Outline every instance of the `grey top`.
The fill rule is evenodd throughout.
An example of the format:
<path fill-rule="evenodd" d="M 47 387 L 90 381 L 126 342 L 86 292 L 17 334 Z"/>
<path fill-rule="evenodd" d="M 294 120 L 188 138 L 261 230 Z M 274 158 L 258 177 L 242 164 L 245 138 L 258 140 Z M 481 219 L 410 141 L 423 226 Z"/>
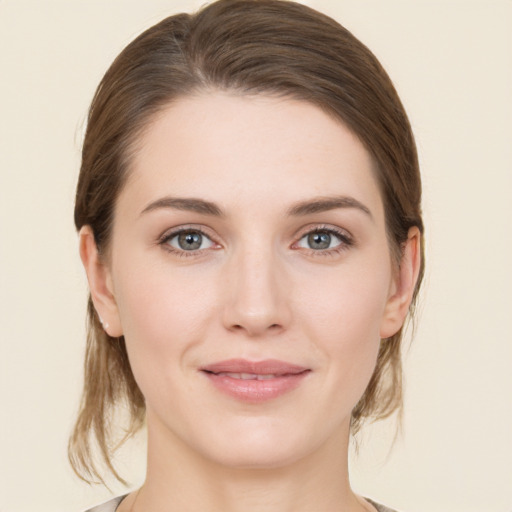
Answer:
<path fill-rule="evenodd" d="M 120 496 L 113 499 L 105 503 L 89 509 L 84 512 L 116 512 L 117 508 L 121 502 L 126 496 L 127 495 Z M 397 511 L 376 503 L 370 499 L 364 498 L 376 508 L 378 512 L 397 512 Z"/>
<path fill-rule="evenodd" d="M 115 498 L 107 502 L 87 510 L 84 512 L 114 512 L 118 509 L 117 508 L 121 502 L 127 495 L 123 495 Z"/>

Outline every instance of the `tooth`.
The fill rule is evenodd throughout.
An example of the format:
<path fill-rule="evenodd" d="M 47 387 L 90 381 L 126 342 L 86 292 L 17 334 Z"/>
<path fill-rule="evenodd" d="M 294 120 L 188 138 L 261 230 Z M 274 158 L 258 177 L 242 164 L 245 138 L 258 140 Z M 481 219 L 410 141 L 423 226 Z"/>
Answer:
<path fill-rule="evenodd" d="M 275 378 L 275 375 L 273 374 L 267 374 L 263 375 L 258 375 L 257 378 L 259 380 L 269 380 Z"/>
<path fill-rule="evenodd" d="M 235 379 L 240 380 L 268 380 L 276 378 L 276 374 L 258 374 L 246 373 L 224 372 L 219 372 L 218 375 L 225 376 Z"/>
<path fill-rule="evenodd" d="M 236 379 L 240 379 L 240 374 L 238 373 L 226 372 L 222 372 L 221 375 L 223 375 Z"/>
<path fill-rule="evenodd" d="M 246 373 L 224 372 L 220 372 L 219 375 L 227 376 L 234 379 L 243 380 L 252 380 L 257 378 L 258 377 L 254 374 Z"/>

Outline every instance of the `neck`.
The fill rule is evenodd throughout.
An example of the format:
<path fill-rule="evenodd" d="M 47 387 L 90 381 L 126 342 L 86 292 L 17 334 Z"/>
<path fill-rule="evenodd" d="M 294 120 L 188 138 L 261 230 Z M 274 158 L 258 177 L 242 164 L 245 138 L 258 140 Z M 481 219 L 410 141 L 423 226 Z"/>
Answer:
<path fill-rule="evenodd" d="M 133 512 L 148 510 L 155 512 L 192 511 L 203 510 L 229 512 L 239 512 L 249 510 L 264 510 L 268 512 L 299 512 L 316 510 L 352 512 L 370 510 L 350 489 L 347 464 L 348 456 L 348 425 L 335 439 L 331 439 L 312 453 L 298 460 L 292 460 L 275 467 L 232 467 L 206 459 L 160 426 L 148 421 L 148 464 L 146 480 L 138 495 Z"/>

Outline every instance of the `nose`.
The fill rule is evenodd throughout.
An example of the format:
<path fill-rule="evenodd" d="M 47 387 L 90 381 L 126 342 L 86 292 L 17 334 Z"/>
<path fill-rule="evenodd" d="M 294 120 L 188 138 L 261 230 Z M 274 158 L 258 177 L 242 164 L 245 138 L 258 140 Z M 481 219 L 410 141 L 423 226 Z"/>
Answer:
<path fill-rule="evenodd" d="M 258 337 L 280 333 L 288 327 L 291 317 L 289 298 L 289 288 L 287 284 L 286 273 L 275 256 L 269 250 L 264 253 L 260 251 L 246 251 L 234 257 L 234 261 L 230 262 L 229 278 L 224 282 L 226 297 L 223 318 L 224 325 L 229 331 L 242 333 L 250 337 Z"/>

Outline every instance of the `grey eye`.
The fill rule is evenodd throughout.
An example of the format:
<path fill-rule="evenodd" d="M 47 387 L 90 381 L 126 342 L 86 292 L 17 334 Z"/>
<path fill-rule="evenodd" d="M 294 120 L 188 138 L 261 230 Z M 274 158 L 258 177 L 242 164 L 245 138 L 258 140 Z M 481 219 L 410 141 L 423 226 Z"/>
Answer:
<path fill-rule="evenodd" d="M 173 247 L 180 250 L 187 251 L 194 251 L 208 248 L 212 246 L 213 242 L 209 238 L 198 231 L 183 231 L 175 235 L 170 238 L 167 243 Z"/>
<path fill-rule="evenodd" d="M 312 249 L 326 249 L 330 247 L 331 241 L 331 234 L 324 232 L 318 232 L 316 233 L 311 233 L 307 236 L 307 240 L 308 246 Z"/>
<path fill-rule="evenodd" d="M 306 234 L 299 240 L 298 245 L 301 248 L 317 250 L 324 250 L 331 249 L 340 245 L 344 242 L 341 236 L 333 232 L 326 230 L 321 231 L 314 231 Z"/>

